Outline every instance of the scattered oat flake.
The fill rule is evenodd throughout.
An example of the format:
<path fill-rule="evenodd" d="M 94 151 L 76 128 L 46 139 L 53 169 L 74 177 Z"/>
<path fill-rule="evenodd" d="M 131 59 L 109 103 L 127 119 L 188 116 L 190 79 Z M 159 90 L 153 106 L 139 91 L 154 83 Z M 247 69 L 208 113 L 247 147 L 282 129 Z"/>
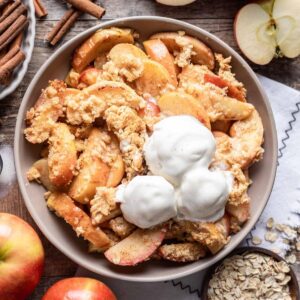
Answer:
<path fill-rule="evenodd" d="M 299 253 L 300 251 L 300 242 L 297 242 L 296 245 L 296 249 Z"/>
<path fill-rule="evenodd" d="M 295 255 L 296 254 L 291 254 L 287 256 L 286 257 L 286 261 L 290 264 L 295 264 L 297 259 Z"/>
<path fill-rule="evenodd" d="M 254 245 L 258 245 L 262 243 L 262 241 L 259 237 L 255 236 L 252 237 L 252 242 Z"/>
<path fill-rule="evenodd" d="M 274 220 L 272 217 L 268 219 L 266 225 L 266 226 L 268 229 L 272 229 L 274 225 Z"/>
<path fill-rule="evenodd" d="M 279 235 L 275 232 L 269 231 L 267 231 L 264 236 L 265 240 L 270 242 L 273 243 L 277 240 L 278 236 Z"/>

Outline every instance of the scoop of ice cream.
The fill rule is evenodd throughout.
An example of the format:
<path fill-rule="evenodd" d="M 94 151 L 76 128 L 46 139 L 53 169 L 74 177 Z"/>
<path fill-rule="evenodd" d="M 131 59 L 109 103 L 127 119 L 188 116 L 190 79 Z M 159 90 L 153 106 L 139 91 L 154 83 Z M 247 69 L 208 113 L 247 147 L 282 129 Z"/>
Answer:
<path fill-rule="evenodd" d="M 178 186 L 184 173 L 191 168 L 200 165 L 207 168 L 214 154 L 216 145 L 212 133 L 201 123 L 194 117 L 186 115 L 168 117 L 155 124 L 153 132 L 145 144 L 144 149 L 146 162 L 150 170 L 153 174 L 162 176 L 175 185 Z"/>
<path fill-rule="evenodd" d="M 122 185 L 118 187 L 116 195 L 117 201 L 121 203 L 121 208 L 124 218 L 129 222 L 141 228 L 148 228 L 156 225 L 175 217 L 177 215 L 175 197 L 175 191 L 173 186 L 161 176 L 137 176 L 130 181 L 127 185 Z"/>
<path fill-rule="evenodd" d="M 233 184 L 233 179 L 231 173 L 227 171 L 213 171 L 203 168 L 196 168 L 186 173 L 178 190 L 177 197 L 178 218 L 186 220 L 194 221 L 213 222 L 221 218 L 224 214 L 225 205 Z"/>

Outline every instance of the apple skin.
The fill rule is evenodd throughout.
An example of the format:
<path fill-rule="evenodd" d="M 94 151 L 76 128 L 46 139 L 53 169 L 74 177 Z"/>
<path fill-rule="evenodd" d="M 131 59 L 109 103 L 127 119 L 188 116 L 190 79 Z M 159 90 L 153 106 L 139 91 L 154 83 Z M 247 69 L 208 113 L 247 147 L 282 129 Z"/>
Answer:
<path fill-rule="evenodd" d="M 30 225 L 18 217 L 7 213 L 0 213 L 0 300 L 22 300 L 28 297 L 32 292 L 40 280 L 44 265 L 44 250 L 41 242 L 37 234 Z"/>
<path fill-rule="evenodd" d="M 61 281 L 56 282 L 53 286 L 51 286 L 41 300 L 60 300 L 64 299 L 73 300 L 117 300 L 116 296 L 113 293 L 106 285 L 99 281 L 91 278 L 77 277 L 60 280 Z"/>

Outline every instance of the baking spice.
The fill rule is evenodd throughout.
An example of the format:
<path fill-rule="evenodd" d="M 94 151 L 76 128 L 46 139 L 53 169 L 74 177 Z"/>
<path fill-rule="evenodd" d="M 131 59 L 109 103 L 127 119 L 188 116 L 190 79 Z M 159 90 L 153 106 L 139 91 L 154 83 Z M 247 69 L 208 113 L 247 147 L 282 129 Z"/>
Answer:
<path fill-rule="evenodd" d="M 273 258 L 263 254 L 257 253 L 245 253 L 241 255 L 235 255 L 224 260 L 222 264 L 217 267 L 209 283 L 208 294 L 208 299 L 213 300 L 249 300 L 266 299 L 291 300 L 289 285 L 291 278 L 289 274 L 290 269 L 287 263 L 283 261 L 278 262 Z"/>

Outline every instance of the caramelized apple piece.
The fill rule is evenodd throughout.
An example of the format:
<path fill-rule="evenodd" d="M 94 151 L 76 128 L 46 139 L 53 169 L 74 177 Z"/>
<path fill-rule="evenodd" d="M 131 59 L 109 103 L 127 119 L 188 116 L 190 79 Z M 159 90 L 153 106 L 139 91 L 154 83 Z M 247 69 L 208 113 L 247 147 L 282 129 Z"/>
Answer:
<path fill-rule="evenodd" d="M 84 204 L 89 202 L 96 193 L 96 188 L 100 186 L 106 186 L 110 171 L 109 165 L 105 164 L 99 155 L 98 150 L 101 146 L 103 137 L 101 132 L 102 131 L 96 128 L 93 128 L 88 138 L 87 143 L 85 150 L 80 157 L 80 165 L 79 173 L 74 179 L 71 185 L 69 192 L 69 196 L 75 200 L 79 202 Z"/>
<path fill-rule="evenodd" d="M 190 45 L 192 46 L 192 50 L 193 54 L 192 53 L 191 59 L 194 64 L 205 65 L 210 69 L 214 69 L 215 61 L 213 53 L 211 49 L 199 40 L 193 37 L 186 35 L 181 35 L 175 32 L 161 32 L 163 33 L 158 33 L 151 36 L 150 39 L 159 39 L 167 46 L 168 50 L 172 53 L 176 52 L 180 52 L 185 46 Z"/>
<path fill-rule="evenodd" d="M 108 174 L 107 184 L 106 182 L 107 187 L 116 187 L 121 181 L 124 176 L 125 170 L 125 166 L 121 155 L 119 154 L 116 159 L 113 163 L 110 169 L 109 176 Z"/>
<path fill-rule="evenodd" d="M 77 151 L 75 143 L 75 139 L 74 135 L 70 131 L 68 125 L 64 123 L 57 123 L 54 127 L 51 133 L 49 140 L 49 153 L 48 158 L 49 174 L 49 178 L 52 184 L 59 187 L 65 186 L 71 182 L 77 159 Z"/>
<path fill-rule="evenodd" d="M 97 31 L 90 37 L 75 51 L 72 62 L 72 66 L 76 72 L 80 72 L 88 65 L 98 56 L 102 53 L 109 51 L 114 45 L 121 43 L 133 43 L 134 41 L 132 30 L 128 29 L 112 28 L 106 29 L 101 29 Z"/>
<path fill-rule="evenodd" d="M 211 83 L 221 88 L 227 88 L 227 95 L 232 98 L 234 98 L 243 102 L 246 102 L 245 95 L 242 89 L 238 89 L 237 87 L 233 85 L 228 81 L 216 75 L 208 74 L 204 74 L 204 81 L 207 82 Z"/>
<path fill-rule="evenodd" d="M 192 96 L 183 92 L 170 92 L 165 94 L 159 98 L 158 103 L 160 110 L 164 113 L 174 115 L 183 115 L 185 114 L 194 116 L 196 118 L 208 128 L 210 129 L 210 123 L 209 118 L 205 110 L 201 104 Z"/>
<path fill-rule="evenodd" d="M 231 216 L 235 217 L 238 222 L 240 225 L 244 223 L 249 219 L 250 215 L 250 204 L 249 202 L 245 202 L 237 205 L 231 204 L 228 203 L 226 206 L 226 210 Z"/>
<path fill-rule="evenodd" d="M 169 73 L 164 66 L 159 63 L 149 59 L 144 61 L 144 69 L 141 77 L 137 78 L 135 82 L 137 93 L 141 95 L 147 93 L 154 97 L 158 97 L 170 84 L 172 87 L 172 79 Z"/>
<path fill-rule="evenodd" d="M 107 259 L 114 264 L 122 266 L 133 266 L 148 259 L 155 251 L 161 244 L 165 236 L 166 230 L 161 228 L 154 229 L 148 229 L 144 230 L 140 229 L 135 230 L 134 232 L 124 239 L 112 247 L 107 250 L 104 254 Z"/>
<path fill-rule="evenodd" d="M 78 84 L 84 84 L 85 86 L 89 86 L 95 84 L 97 81 L 98 76 L 102 73 L 102 71 L 96 68 L 92 68 L 90 67 L 86 69 L 81 73 L 80 74 L 78 82 Z"/>
<path fill-rule="evenodd" d="M 28 181 L 34 181 L 34 180 L 41 184 L 49 191 L 55 191 L 58 189 L 51 182 L 49 176 L 49 174 L 48 161 L 46 157 L 35 162 L 32 166 L 28 171 L 27 173 L 27 177 Z"/>
<path fill-rule="evenodd" d="M 177 77 L 179 70 L 178 66 L 174 64 L 174 58 L 170 53 L 168 49 L 162 41 L 158 39 L 154 39 L 152 40 L 148 40 L 143 42 L 144 47 L 146 51 L 146 52 L 152 60 L 156 61 L 161 64 L 166 68 L 169 73 L 171 77 L 172 83 L 175 87 L 178 84 Z"/>
<path fill-rule="evenodd" d="M 105 233 L 98 227 L 93 226 L 90 218 L 82 209 L 75 205 L 73 201 L 70 197 L 65 194 L 61 193 L 51 193 L 47 200 L 47 205 L 50 210 L 54 211 L 56 215 L 62 218 L 71 226 L 78 236 L 82 236 L 86 240 L 92 243 L 96 248 L 101 249 L 107 249 L 111 245 L 111 241 Z"/>

